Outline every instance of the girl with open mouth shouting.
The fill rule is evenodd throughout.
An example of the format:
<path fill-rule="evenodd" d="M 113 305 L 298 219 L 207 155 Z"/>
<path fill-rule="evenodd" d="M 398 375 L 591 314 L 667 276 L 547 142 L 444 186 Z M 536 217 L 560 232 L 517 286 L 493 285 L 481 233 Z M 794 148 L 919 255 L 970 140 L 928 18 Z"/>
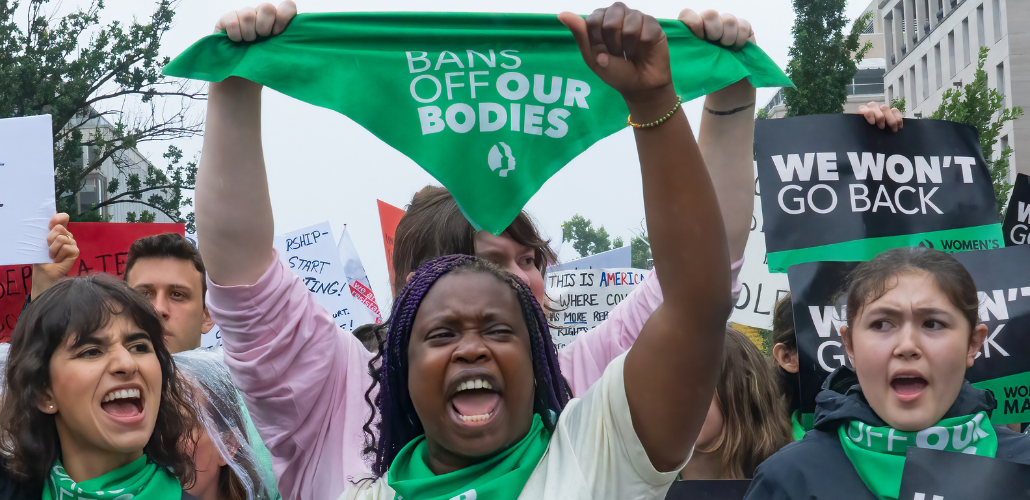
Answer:
<path fill-rule="evenodd" d="M 8 469 L 24 486 L 25 498 L 62 499 L 101 499 L 136 498 L 177 500 L 184 498 L 183 485 L 190 486 L 195 473 L 193 460 L 179 443 L 195 427 L 195 414 L 186 400 L 186 393 L 164 341 L 160 319 L 144 297 L 121 281 L 106 275 L 64 279 L 37 299 L 22 314 L 12 336 L 0 417 L 0 446 Z"/>
<path fill-rule="evenodd" d="M 829 376 L 816 400 L 815 429 L 768 459 L 758 468 L 746 499 L 898 499 L 906 452 L 910 446 L 973 454 L 1030 464 L 1030 439 L 1003 426 L 993 426 L 988 415 L 998 406 L 992 393 L 974 388 L 963 379 L 967 368 L 972 366 L 986 337 L 987 327 L 979 322 L 977 289 L 968 271 L 951 256 L 939 251 L 919 247 L 892 249 L 857 267 L 847 279 L 847 325 L 840 330 L 853 370 L 844 365 Z"/>

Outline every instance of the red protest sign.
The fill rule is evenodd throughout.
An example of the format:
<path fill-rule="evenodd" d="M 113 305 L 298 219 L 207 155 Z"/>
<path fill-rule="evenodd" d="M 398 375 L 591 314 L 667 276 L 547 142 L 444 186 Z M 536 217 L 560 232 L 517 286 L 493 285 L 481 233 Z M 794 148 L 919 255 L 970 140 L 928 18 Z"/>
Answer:
<path fill-rule="evenodd" d="M 124 275 L 128 249 L 133 242 L 142 237 L 169 232 L 185 235 L 185 225 L 180 223 L 77 223 L 73 222 L 68 225 L 80 248 L 80 256 L 73 265 L 68 275 L 75 276 L 98 272 L 106 272 L 120 277 Z M 14 266 L 0 266 L 0 342 L 8 342 L 26 298 L 31 289 L 32 265 L 16 265 Z"/>
<path fill-rule="evenodd" d="M 389 276 L 391 287 L 394 282 L 394 272 L 392 262 L 392 258 L 394 246 L 394 237 L 397 226 L 405 211 L 399 208 L 377 199 L 377 201 L 381 222 Z"/>

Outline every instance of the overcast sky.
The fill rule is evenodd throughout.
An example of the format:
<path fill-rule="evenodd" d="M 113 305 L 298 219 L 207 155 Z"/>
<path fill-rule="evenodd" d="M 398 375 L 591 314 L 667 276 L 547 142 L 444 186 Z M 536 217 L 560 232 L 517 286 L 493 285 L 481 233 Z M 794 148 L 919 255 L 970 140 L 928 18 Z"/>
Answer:
<path fill-rule="evenodd" d="M 346 226 L 363 261 L 380 304 L 385 307 L 390 294 L 376 198 L 403 208 L 416 190 L 436 181 L 417 165 L 341 114 L 307 104 L 266 89 L 263 98 L 263 141 L 277 234 L 328 220 L 337 236 Z M 566 261 L 578 256 L 569 244 L 561 244 L 561 223 L 578 213 L 628 241 L 644 216 L 639 167 L 632 135 L 628 128 L 595 144 L 548 181 L 526 207 Z M 628 1 L 629 6 L 660 18 L 675 18 L 685 6 L 699 11 L 713 7 L 751 21 L 760 46 L 783 68 L 787 64 L 794 14 L 790 0 L 723 0 L 692 4 L 663 0 Z M 584 14 L 609 4 L 580 0 L 437 0 L 375 0 L 366 2 L 315 0 L 296 0 L 300 12 L 375 10 L 380 11 L 478 11 L 555 13 L 566 10 Z M 174 57 L 197 39 L 209 33 L 220 14 L 247 4 L 240 0 L 183 0 L 177 8 L 174 27 L 163 38 L 162 53 Z M 107 0 L 103 20 L 148 18 L 154 3 L 143 0 Z M 684 104 L 695 133 L 701 112 L 701 99 Z M 188 157 L 200 153 L 202 138 L 177 142 Z M 870 3 L 864 0 L 848 0 L 847 16 L 854 20 Z M 143 147 L 143 151 L 159 166 L 167 143 Z M 63 0 L 61 12 L 86 4 L 88 0 Z M 763 106 L 775 91 L 760 88 L 757 103 Z"/>

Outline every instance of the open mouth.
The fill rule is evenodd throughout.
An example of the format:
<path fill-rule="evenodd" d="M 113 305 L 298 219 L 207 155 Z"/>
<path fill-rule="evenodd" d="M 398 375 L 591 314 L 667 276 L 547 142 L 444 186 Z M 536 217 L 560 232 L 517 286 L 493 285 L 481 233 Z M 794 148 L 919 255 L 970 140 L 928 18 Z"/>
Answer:
<path fill-rule="evenodd" d="M 101 408 L 109 415 L 117 420 L 126 421 L 132 421 L 142 417 L 144 406 L 144 402 L 142 398 L 140 389 L 135 388 L 110 391 L 101 402 Z"/>
<path fill-rule="evenodd" d="M 492 385 L 488 381 L 481 379 L 473 379 L 461 383 L 451 400 L 451 405 L 459 420 L 466 424 L 473 425 L 481 425 L 490 421 L 494 416 L 501 400 L 500 394 L 494 390 Z"/>
<path fill-rule="evenodd" d="M 906 376 L 899 376 L 893 379 L 890 384 L 893 389 L 902 401 L 910 401 L 916 399 L 929 384 L 924 378 L 917 376 Z"/>

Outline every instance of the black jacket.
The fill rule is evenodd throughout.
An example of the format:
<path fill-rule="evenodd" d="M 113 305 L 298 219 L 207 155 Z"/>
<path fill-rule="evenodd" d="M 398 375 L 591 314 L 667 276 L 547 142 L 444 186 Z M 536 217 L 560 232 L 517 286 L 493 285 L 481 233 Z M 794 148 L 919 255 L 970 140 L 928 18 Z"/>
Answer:
<path fill-rule="evenodd" d="M 876 500 L 859 476 L 844 452 L 838 434 L 838 427 L 853 418 L 872 426 L 886 426 L 866 402 L 853 370 L 842 366 L 828 377 L 817 397 L 815 415 L 815 429 L 807 433 L 803 440 L 789 444 L 764 462 L 758 467 L 745 499 L 800 500 L 830 499 L 837 500 Z M 943 418 L 949 418 L 967 415 L 982 411 L 990 412 L 998 406 L 992 393 L 974 388 L 965 381 L 957 398 Z M 997 458 L 1030 465 L 1030 437 L 1014 432 L 1006 427 L 994 426 L 998 439 Z"/>

